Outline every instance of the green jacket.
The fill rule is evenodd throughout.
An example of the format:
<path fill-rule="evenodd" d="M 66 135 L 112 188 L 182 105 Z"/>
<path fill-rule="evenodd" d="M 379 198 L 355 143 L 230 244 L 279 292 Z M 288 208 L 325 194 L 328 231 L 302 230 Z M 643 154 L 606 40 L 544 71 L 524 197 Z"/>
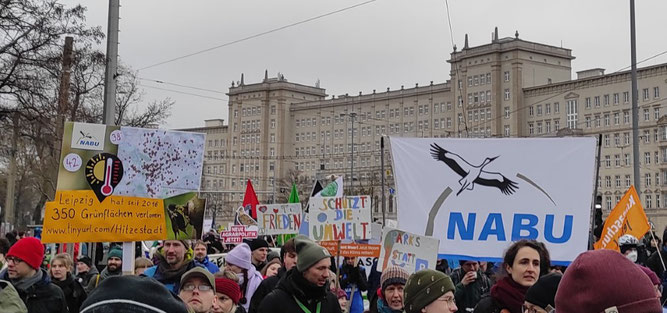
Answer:
<path fill-rule="evenodd" d="M 456 286 L 456 290 L 454 294 L 459 313 L 472 312 L 475 307 L 481 299 L 484 294 L 489 292 L 492 284 L 489 278 L 481 271 L 477 271 L 477 279 L 473 282 L 465 286 L 461 283 L 461 280 L 465 274 L 461 268 L 458 268 L 453 271 L 451 277 Z"/>
<path fill-rule="evenodd" d="M 26 307 L 15 288 L 11 284 L 10 282 L 4 280 L 0 280 L 0 312 L 7 313 L 26 313 L 28 312 Z"/>

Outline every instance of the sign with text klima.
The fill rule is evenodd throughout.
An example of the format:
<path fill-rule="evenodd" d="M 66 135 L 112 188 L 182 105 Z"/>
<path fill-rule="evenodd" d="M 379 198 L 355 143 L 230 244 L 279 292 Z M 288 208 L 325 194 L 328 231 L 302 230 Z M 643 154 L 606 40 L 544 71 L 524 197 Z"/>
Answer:
<path fill-rule="evenodd" d="M 342 240 L 346 241 L 371 239 L 371 200 L 370 196 L 348 196 L 344 197 L 324 197 L 315 199 L 310 202 L 309 213 L 309 219 L 310 237 L 316 241 L 321 241 Z"/>
<path fill-rule="evenodd" d="M 481 139 L 405 138 L 390 137 L 398 203 L 398 229 L 439 239 L 439 257 L 446 257 L 500 261 L 511 242 L 526 238 L 544 242 L 549 249 L 553 263 L 569 263 L 587 248 L 594 180 L 596 138 L 591 137 L 567 138 L 507 138 Z"/>

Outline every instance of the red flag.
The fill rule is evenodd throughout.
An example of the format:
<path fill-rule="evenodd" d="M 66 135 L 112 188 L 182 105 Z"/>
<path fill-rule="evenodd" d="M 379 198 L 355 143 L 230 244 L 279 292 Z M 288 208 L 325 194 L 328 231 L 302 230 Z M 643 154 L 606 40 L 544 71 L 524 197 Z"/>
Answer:
<path fill-rule="evenodd" d="M 255 192 L 250 179 L 248 179 L 245 193 L 243 201 L 243 204 L 242 204 L 245 209 L 250 211 L 251 213 L 252 218 L 256 220 L 257 219 L 256 208 L 256 207 L 259 203 L 258 199 Z"/>

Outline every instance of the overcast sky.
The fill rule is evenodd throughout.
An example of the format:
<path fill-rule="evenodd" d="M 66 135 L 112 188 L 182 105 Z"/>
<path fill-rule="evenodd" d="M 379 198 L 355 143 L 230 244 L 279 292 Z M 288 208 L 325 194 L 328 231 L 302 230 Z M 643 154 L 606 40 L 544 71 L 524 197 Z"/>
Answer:
<path fill-rule="evenodd" d="M 241 73 L 245 73 L 245 83 L 259 82 L 263 78 L 265 68 L 273 78 L 279 71 L 291 82 L 314 85 L 318 78 L 329 95 L 368 93 L 374 90 L 398 89 L 402 84 L 407 87 L 443 82 L 449 79 L 449 64 L 445 62 L 452 50 L 445 0 L 377 0 L 361 6 L 229 46 L 140 71 L 140 77 L 219 91 L 217 93 L 143 81 L 147 101 L 169 97 L 177 101 L 165 128 L 179 128 L 203 126 L 205 119 L 220 118 L 227 120 L 228 102 L 148 88 L 150 86 L 224 99 L 232 81 L 239 80 Z M 120 60 L 137 70 L 164 61 L 247 37 L 368 1 L 364 0 L 341 0 L 333 1 L 311 0 L 248 0 L 240 1 L 204 0 L 179 1 L 167 0 L 121 0 L 119 46 Z M 461 50 L 466 32 L 471 46 L 490 43 L 492 30 L 497 26 L 501 37 L 512 37 L 517 29 L 521 39 L 570 48 L 576 59 L 572 62 L 574 77 L 579 70 L 600 67 L 610 73 L 630 65 L 629 0 L 567 0 L 551 1 L 529 0 L 496 1 L 449 0 L 449 4 L 454 42 Z M 667 51 L 667 38 L 663 32 L 667 27 L 667 0 L 641 0 L 636 3 L 638 61 Z M 62 0 L 69 5 L 80 3 L 88 8 L 87 23 L 101 26 L 106 34 L 108 0 Z M 667 54 L 639 65 L 643 66 L 667 62 Z"/>

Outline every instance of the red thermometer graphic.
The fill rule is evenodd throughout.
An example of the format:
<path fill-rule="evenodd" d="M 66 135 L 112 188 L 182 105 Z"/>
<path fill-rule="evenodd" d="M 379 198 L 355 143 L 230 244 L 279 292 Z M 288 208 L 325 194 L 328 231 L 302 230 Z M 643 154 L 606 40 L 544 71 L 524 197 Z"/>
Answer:
<path fill-rule="evenodd" d="M 106 167 L 104 180 L 104 184 L 101 188 L 101 191 L 102 195 L 107 196 L 111 195 L 113 191 L 113 187 L 111 185 L 111 177 L 112 173 L 113 159 L 111 158 L 107 158 L 106 161 Z"/>

